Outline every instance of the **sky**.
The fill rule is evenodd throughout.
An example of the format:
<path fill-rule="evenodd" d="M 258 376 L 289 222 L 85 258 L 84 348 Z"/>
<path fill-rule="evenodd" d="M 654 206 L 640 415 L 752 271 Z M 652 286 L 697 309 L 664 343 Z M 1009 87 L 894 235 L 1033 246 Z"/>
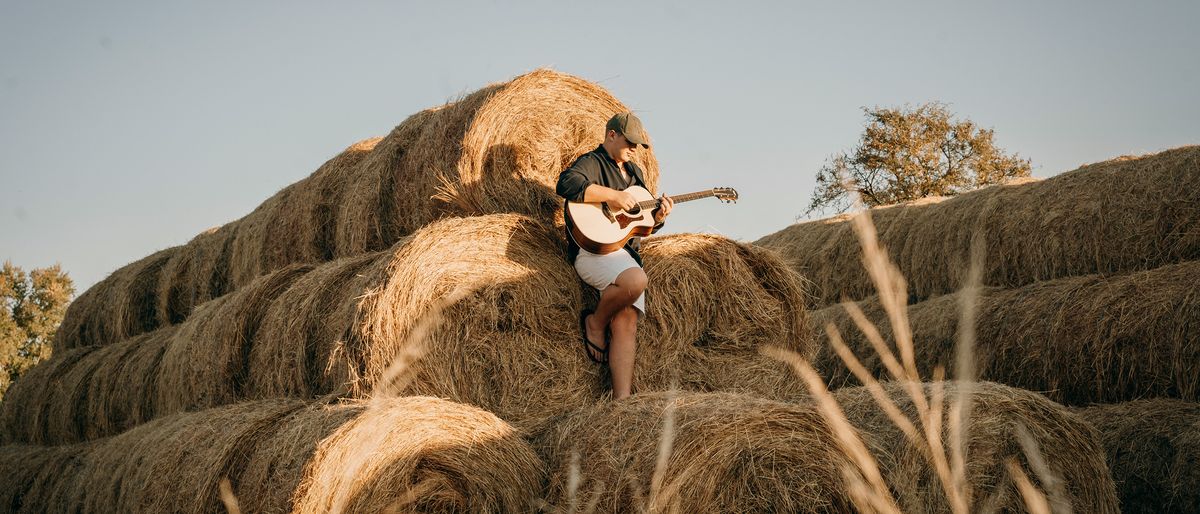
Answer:
<path fill-rule="evenodd" d="M 710 232 L 749 242 L 802 219 L 820 167 L 832 154 L 854 147 L 863 129 L 863 108 L 943 101 L 959 116 L 993 129 L 998 146 L 1032 160 L 1035 176 L 1048 177 L 1095 161 L 1200 143 L 1200 2 L 703 2 L 470 2 L 0 1 L 0 258 L 27 269 L 61 263 L 81 292 L 120 267 L 162 248 L 185 243 L 201 231 L 239 218 L 358 139 L 385 135 L 410 114 L 544 66 L 597 82 L 637 112 L 654 140 L 666 194 L 728 186 L 740 191 L 736 206 L 705 199 L 677 207 L 664 232 Z"/>

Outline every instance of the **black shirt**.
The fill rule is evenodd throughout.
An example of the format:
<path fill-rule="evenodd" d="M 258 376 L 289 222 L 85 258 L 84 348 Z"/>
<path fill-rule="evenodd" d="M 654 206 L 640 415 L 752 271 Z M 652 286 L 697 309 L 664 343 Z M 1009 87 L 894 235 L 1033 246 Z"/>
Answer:
<path fill-rule="evenodd" d="M 557 194 L 569 201 L 580 202 L 584 201 L 584 192 L 590 184 L 596 184 L 617 190 L 623 190 L 632 185 L 637 185 L 647 189 L 642 170 L 634 162 L 625 162 L 623 166 L 628 175 L 624 174 L 601 144 L 594 150 L 581 156 L 559 175 L 556 190 Z M 641 237 L 632 237 L 624 247 L 641 266 L 642 261 L 639 252 Z M 580 250 L 572 239 L 568 236 L 568 260 L 573 263 Z M 660 230 L 662 223 L 654 226 L 654 231 Z"/>

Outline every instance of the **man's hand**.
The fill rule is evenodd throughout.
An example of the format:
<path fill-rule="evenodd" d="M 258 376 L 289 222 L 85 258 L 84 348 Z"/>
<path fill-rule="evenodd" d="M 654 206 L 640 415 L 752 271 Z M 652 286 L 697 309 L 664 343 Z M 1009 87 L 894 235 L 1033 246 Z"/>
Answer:
<path fill-rule="evenodd" d="M 660 206 L 654 213 L 654 218 L 657 223 L 662 223 L 669 214 L 673 207 L 673 199 L 665 195 L 660 196 L 661 202 Z"/>
<path fill-rule="evenodd" d="M 624 191 L 611 190 L 612 192 L 610 199 L 606 201 L 610 209 L 628 211 L 633 210 L 637 205 L 637 200 L 632 193 Z"/>

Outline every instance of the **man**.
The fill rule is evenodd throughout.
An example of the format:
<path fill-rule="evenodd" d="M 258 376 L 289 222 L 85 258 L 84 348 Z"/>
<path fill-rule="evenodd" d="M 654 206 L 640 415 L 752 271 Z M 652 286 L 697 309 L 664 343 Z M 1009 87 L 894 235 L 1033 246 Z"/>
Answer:
<path fill-rule="evenodd" d="M 644 293 L 647 283 L 639 252 L 640 238 L 632 238 L 623 249 L 605 255 L 597 255 L 579 248 L 569 236 L 568 256 L 582 279 L 601 293 L 595 312 L 585 310 L 580 317 L 581 335 L 587 356 L 597 363 L 609 363 L 612 374 L 613 397 L 618 401 L 631 395 L 637 323 L 644 311 Z M 611 210 L 631 210 L 637 202 L 633 195 L 623 190 L 633 185 L 646 187 L 642 171 L 632 160 L 638 147 L 649 148 L 649 142 L 640 120 L 630 112 L 615 114 L 606 125 L 605 139 L 598 148 L 580 157 L 568 168 L 561 173 L 557 185 L 557 194 L 572 202 L 607 203 Z M 654 212 L 655 231 L 660 229 L 673 206 L 673 200 L 663 195 L 661 207 Z"/>

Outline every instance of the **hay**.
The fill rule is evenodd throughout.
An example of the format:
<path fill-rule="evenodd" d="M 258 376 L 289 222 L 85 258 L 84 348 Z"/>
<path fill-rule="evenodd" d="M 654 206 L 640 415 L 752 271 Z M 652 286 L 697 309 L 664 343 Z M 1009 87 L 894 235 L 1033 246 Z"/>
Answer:
<path fill-rule="evenodd" d="M 63 491 L 69 488 L 79 466 L 81 449 L 75 446 L 47 447 L 16 445 L 0 446 L 0 511 L 16 514 L 20 513 L 39 514 L 47 512 L 67 512 L 67 504 L 63 503 Z"/>
<path fill-rule="evenodd" d="M 87 486 L 76 488 L 70 500 L 72 505 L 86 512 L 225 512 L 218 493 L 220 479 L 239 473 L 256 443 L 278 429 L 277 424 L 289 414 L 305 406 L 305 402 L 291 400 L 249 403 L 168 417 L 139 426 L 112 438 L 94 442 L 79 472 L 78 482 Z"/>
<path fill-rule="evenodd" d="M 415 397 L 333 406 L 296 400 L 251 402 L 168 417 L 143 425 L 117 436 L 81 445 L 54 447 L 0 446 L 0 504 L 12 512 L 144 512 L 225 513 L 219 490 L 221 481 L 228 478 L 244 512 L 287 513 L 328 512 L 337 504 L 346 512 L 373 512 L 391 509 L 425 512 L 529 512 L 540 497 L 545 467 L 516 430 L 488 412 L 439 399 Z"/>
<path fill-rule="evenodd" d="M 197 410 L 236 402 L 243 398 L 248 375 L 247 365 L 252 341 L 272 301 L 314 268 L 309 265 L 298 264 L 285 267 L 258 280 L 235 292 L 204 304 L 188 321 L 180 325 L 179 331 L 167 347 L 158 372 L 156 411 L 160 413 L 171 413 L 189 410 Z"/>
<path fill-rule="evenodd" d="M 1079 168 L 1045 180 L 993 186 L 944 200 L 872 209 L 881 242 L 908 281 L 910 289 L 917 298 L 926 298 L 958 290 L 967 271 L 972 238 L 979 234 L 988 254 L 983 284 L 1008 288 L 1061 277 L 1142 270 L 1200 257 L 1200 146 L 1189 146 L 1134 159 L 1116 159 Z M 812 307 L 832 304 L 846 298 L 859 301 L 875 292 L 861 264 L 859 244 L 845 217 L 797 224 L 758 240 L 758 244 L 780 251 L 797 270 L 815 284 Z"/>
<path fill-rule="evenodd" d="M 229 287 L 229 265 L 230 246 L 233 239 L 235 224 L 210 229 L 195 237 L 185 245 L 164 265 L 157 294 L 157 319 L 163 324 L 178 324 L 191 314 L 193 308 L 209 300 L 225 294 Z"/>
<path fill-rule="evenodd" d="M 1025 512 L 1026 508 L 1005 467 L 1006 460 L 1016 459 L 1029 477 L 1054 502 L 1054 494 L 1029 463 L 1017 435 L 1020 426 L 1028 431 L 1052 473 L 1062 484 L 1060 501 L 1070 505 L 1074 512 L 1119 513 L 1113 481 L 1105 462 L 1104 451 L 1099 434 L 1089 425 L 1063 407 L 1038 394 L 989 382 L 971 383 L 971 416 L 965 437 L 966 455 L 966 482 L 972 489 L 969 512 Z M 834 396 L 876 459 L 903 513 L 946 512 L 950 510 L 940 481 L 922 450 L 912 444 L 879 407 L 865 387 L 836 390 Z M 884 383 L 884 391 L 910 419 L 916 419 L 916 410 L 900 383 Z M 961 382 L 943 382 L 945 395 L 943 428 L 949 426 L 948 415 L 953 398 L 960 392 Z M 926 383 L 922 389 L 927 399 L 931 397 L 933 385 Z M 941 438 L 949 444 L 949 429 Z"/>
<path fill-rule="evenodd" d="M 62 444 L 110 436 L 154 418 L 157 414 L 156 389 L 162 355 L 178 328 L 167 327 L 104 347 L 88 347 L 67 351 L 37 365 L 24 375 L 10 388 L 0 409 L 0 443 Z"/>
<path fill-rule="evenodd" d="M 550 430 L 537 436 L 535 444 L 550 467 L 548 501 L 559 512 L 645 512 L 851 512 L 838 470 L 847 460 L 836 452 L 829 429 L 814 408 L 728 393 L 658 393 L 638 394 L 619 402 L 601 402 L 569 414 Z M 670 454 L 662 471 L 656 496 L 651 497 L 658 454 L 668 408 L 673 412 L 674 427 Z"/>
<path fill-rule="evenodd" d="M 471 407 L 426 396 L 384 400 L 367 405 L 359 404 L 338 408 L 362 410 L 355 419 L 322 438 L 293 497 L 292 513 L 320 513 L 334 511 L 339 506 L 346 512 L 377 512 L 387 510 L 421 512 L 531 512 L 541 496 L 545 473 L 544 464 L 516 430 L 493 414 Z M 243 476 L 241 482 L 260 488 L 261 479 Z M 277 449 L 268 445 L 266 452 L 272 453 Z"/>
<path fill-rule="evenodd" d="M 1075 409 L 1079 416 L 1093 425 L 1100 434 L 1121 502 L 1122 511 L 1126 513 L 1196 512 L 1200 509 L 1200 429 L 1200 404 L 1170 399 L 1153 399 Z"/>
<path fill-rule="evenodd" d="M 112 343 L 157 328 L 163 322 L 158 317 L 156 305 L 160 274 L 165 264 L 184 247 L 177 246 L 162 250 L 119 269 L 86 291 L 69 304 L 52 343 L 55 352 L 91 345 Z"/>
<path fill-rule="evenodd" d="M 266 330 L 282 324 L 264 323 L 251 356 L 252 381 L 263 396 L 314 396 L 347 387 L 349 396 L 362 397 L 393 387 L 405 394 L 438 396 L 482 407 L 527 428 L 560 412 L 589 402 L 607 388 L 597 367 L 589 366 L 579 347 L 576 320 L 583 303 L 580 280 L 564 258 L 557 230 L 517 215 L 494 215 L 440 221 L 415 234 L 409 241 L 366 265 L 340 299 L 322 300 L 324 312 L 301 303 L 346 282 L 332 269 L 328 280 L 299 284 L 287 293 L 297 299 L 274 303 L 272 310 L 304 313 L 302 320 L 321 315 L 321 334 Z M 651 282 L 647 318 L 640 333 L 635 388 L 642 391 L 666 389 L 674 379 L 690 390 L 724 389 L 769 394 L 794 386 L 780 366 L 757 354 L 760 344 L 784 342 L 805 355 L 813 348 L 806 335 L 803 311 L 793 309 L 801 290 L 798 278 L 770 255 L 721 238 L 709 236 L 676 236 L 647 244 L 645 254 Z M 409 358 L 420 356 L 394 384 L 386 369 L 398 358 Z M 422 326 L 437 318 L 422 340 Z"/>
<path fill-rule="evenodd" d="M 1008 290 L 988 289 L 981 294 L 976 329 L 977 336 L 976 365 L 982 378 L 1046 394 L 1053 400 L 1070 405 L 1117 402 L 1147 397 L 1168 397 L 1200 401 L 1200 376 L 1195 363 L 1200 361 L 1200 343 L 1194 335 L 1200 324 L 1200 296 L 1193 284 L 1200 272 L 1200 261 L 1191 261 L 1118 276 L 1083 276 L 1043 282 Z M 961 294 L 949 294 L 908 307 L 918 364 L 923 376 L 929 376 L 936 364 L 951 364 L 958 327 Z M 840 305 L 813 312 L 813 328 L 833 322 L 867 366 L 877 377 L 885 373 L 882 363 Z M 833 387 L 858 383 L 832 352 L 823 353 L 817 366 Z M 875 299 L 858 303 L 885 335 L 889 333 L 887 321 Z"/>
<path fill-rule="evenodd" d="M 513 212 L 548 220 L 557 217 L 562 201 L 553 193 L 557 175 L 578 156 L 595 148 L 602 141 L 604 124 L 612 114 L 628 109 L 597 84 L 551 70 L 537 70 L 506 82 L 488 86 L 456 102 L 414 114 L 385 137 L 359 141 L 331 159 L 310 176 L 282 189 L 245 217 L 196 237 L 165 267 L 163 284 L 128 292 L 158 312 L 142 320 L 145 330 L 97 331 L 90 326 L 111 322 L 115 313 L 103 302 L 89 302 L 95 314 L 65 324 L 64 347 L 110 344 L 128 336 L 185 319 L 195 305 L 247 285 L 260 276 L 293 263 L 313 263 L 385 249 L 439 217 Z M 656 190 L 659 170 L 652 150 L 640 150 L 638 157 L 650 190 Z M 124 282 L 106 282 L 104 288 L 121 286 Z"/>
<path fill-rule="evenodd" d="M 527 429 L 601 396 L 609 389 L 603 368 L 589 364 L 579 345 L 576 320 L 586 289 L 565 259 L 559 228 L 514 214 L 437 221 L 388 251 L 340 259 L 312 268 L 293 266 L 265 276 L 241 290 L 204 304 L 172 334 L 156 370 L 130 369 L 140 375 L 113 374 L 119 363 L 107 357 L 132 352 L 137 343 L 118 343 L 119 349 L 91 350 L 106 359 L 91 357 L 61 364 L 73 374 L 115 380 L 155 380 L 144 412 L 159 416 L 251 399 L 310 398 L 333 393 L 362 399 L 377 393 L 438 396 L 482 407 Z M 644 251 L 650 281 L 647 316 L 640 327 L 635 390 L 663 390 L 676 383 L 685 390 L 746 392 L 764 396 L 793 397 L 801 390 L 782 364 L 758 354 L 761 344 L 783 345 L 808 357 L 814 352 L 801 303 L 802 285 L 797 275 L 766 251 L 712 235 L 679 235 L 647 240 Z M 57 436 L 63 441 L 112 434 L 106 427 L 127 427 L 126 408 L 59 408 L 55 423 L 87 423 L 74 429 L 21 428 L 18 441 Z M 124 406 L 135 400 L 116 390 L 108 401 L 96 396 L 103 388 L 75 379 L 62 385 L 75 399 L 70 405 L 92 405 L 101 400 Z M 14 418 L 57 401 L 57 395 L 20 399 Z M 393 361 L 418 358 L 396 378 L 387 374 Z M 121 420 L 104 421 L 106 413 L 123 416 Z"/>
<path fill-rule="evenodd" d="M 569 414 L 553 428 L 535 436 L 536 446 L 551 467 L 548 499 L 560 512 L 595 505 L 597 511 L 634 512 L 650 507 L 677 512 L 853 512 L 839 468 L 849 462 L 838 450 L 830 429 L 810 402 L 786 403 L 727 393 L 664 393 L 638 394 L 622 402 L 600 403 Z M 1065 500 L 1078 512 L 1118 512 L 1113 488 L 1096 431 L 1059 406 L 1038 395 L 995 384 L 979 383 L 974 396 L 974 409 L 968 437 L 967 480 L 975 489 L 972 513 L 989 503 L 1005 513 L 1026 511 L 1007 478 L 1006 459 L 1024 460 L 1014 432 L 1018 423 L 1029 429 L 1051 468 L 1064 481 Z M 840 390 L 834 394 L 877 461 L 903 512 L 945 512 L 950 510 L 936 474 L 918 449 L 907 442 L 865 391 L 857 388 Z M 661 472 L 660 486 L 654 487 L 656 464 L 663 440 L 670 441 L 670 453 Z M 884 389 L 912 417 L 912 408 L 895 385 Z M 664 440 L 668 417 L 672 419 L 673 433 Z M 949 384 L 947 392 L 957 392 L 957 385 Z"/>

